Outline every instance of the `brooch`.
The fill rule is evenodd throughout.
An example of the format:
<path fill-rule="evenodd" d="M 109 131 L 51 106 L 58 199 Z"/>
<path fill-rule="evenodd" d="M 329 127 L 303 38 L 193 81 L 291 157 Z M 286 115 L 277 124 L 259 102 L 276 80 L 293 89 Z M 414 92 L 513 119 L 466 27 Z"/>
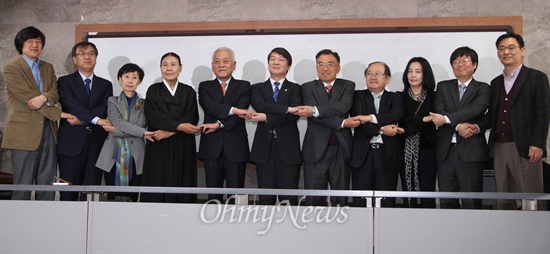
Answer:
<path fill-rule="evenodd" d="M 135 108 L 137 110 L 141 109 L 141 108 L 143 104 L 144 99 L 143 101 L 143 99 L 139 99 L 136 103 Z"/>

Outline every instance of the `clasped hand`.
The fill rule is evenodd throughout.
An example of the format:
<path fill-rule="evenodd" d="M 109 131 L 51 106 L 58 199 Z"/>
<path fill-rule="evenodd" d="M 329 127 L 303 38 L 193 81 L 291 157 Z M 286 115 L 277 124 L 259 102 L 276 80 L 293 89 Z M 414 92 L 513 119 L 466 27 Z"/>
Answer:
<path fill-rule="evenodd" d="M 298 109 L 294 111 L 296 112 L 292 112 L 293 114 L 298 115 L 302 117 L 307 117 L 305 118 L 311 117 L 313 116 L 313 112 L 314 108 L 313 106 L 309 106 L 305 105 L 307 106 L 301 106 L 295 107 Z"/>
<path fill-rule="evenodd" d="M 253 116 L 254 118 L 254 112 L 248 111 L 250 110 L 235 108 L 233 108 L 233 114 L 241 118 L 248 120 L 252 119 Z"/>
<path fill-rule="evenodd" d="M 445 116 L 442 115 L 437 113 L 429 112 L 430 115 L 428 116 L 423 117 L 423 122 L 432 122 L 437 126 L 439 127 L 445 124 L 446 122 Z"/>
<path fill-rule="evenodd" d="M 457 130 L 460 136 L 464 138 L 465 139 L 467 139 L 478 133 L 478 126 L 474 124 L 472 124 L 465 122 L 466 123 L 461 123 L 457 125 Z"/>

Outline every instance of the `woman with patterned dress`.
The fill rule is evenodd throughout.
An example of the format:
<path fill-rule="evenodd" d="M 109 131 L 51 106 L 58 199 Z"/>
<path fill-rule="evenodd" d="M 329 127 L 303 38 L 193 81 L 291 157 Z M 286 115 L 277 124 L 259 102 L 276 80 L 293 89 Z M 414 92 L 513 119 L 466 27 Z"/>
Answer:
<path fill-rule="evenodd" d="M 435 82 L 434 76 L 429 62 L 425 58 L 419 57 L 414 57 L 408 63 L 404 72 L 403 77 L 404 89 L 403 94 L 404 116 L 398 125 L 405 131 L 402 136 L 404 144 L 404 166 L 400 172 L 402 187 L 403 191 L 435 191 L 436 176 L 437 175 L 435 149 L 436 139 L 436 130 L 433 122 L 424 122 L 423 118 L 429 115 L 430 112 L 434 112 Z M 420 207 L 427 208 L 435 208 L 435 199 L 421 199 Z M 404 198 L 404 207 L 418 207 L 417 199 L 413 198 Z"/>

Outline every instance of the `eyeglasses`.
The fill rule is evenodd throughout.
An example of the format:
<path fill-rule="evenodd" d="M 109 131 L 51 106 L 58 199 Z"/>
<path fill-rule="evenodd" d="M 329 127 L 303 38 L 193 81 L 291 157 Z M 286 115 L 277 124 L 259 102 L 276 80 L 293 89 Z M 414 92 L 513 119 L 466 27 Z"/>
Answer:
<path fill-rule="evenodd" d="M 508 47 L 504 46 L 500 46 L 498 49 L 498 51 L 502 53 L 506 51 L 507 48 L 510 52 L 512 52 L 517 48 L 521 48 L 520 46 L 514 45 L 509 45 Z"/>
<path fill-rule="evenodd" d="M 459 65 L 461 62 L 463 65 L 467 65 L 471 60 L 467 58 L 463 58 L 465 59 L 457 59 L 452 62 L 453 65 Z"/>
<path fill-rule="evenodd" d="M 366 76 L 368 77 L 373 76 L 377 78 L 381 77 L 382 76 L 386 76 L 386 73 L 378 72 L 367 72 Z"/>
<path fill-rule="evenodd" d="M 96 56 L 96 53 L 94 51 L 91 51 L 87 52 L 81 52 L 75 54 L 78 56 L 82 56 L 80 57 L 88 56 L 93 57 L 91 56 Z"/>
<path fill-rule="evenodd" d="M 326 63 L 320 62 L 316 64 L 316 66 L 321 69 L 325 67 L 329 68 L 333 68 L 337 66 L 338 66 L 338 64 L 331 62 Z"/>

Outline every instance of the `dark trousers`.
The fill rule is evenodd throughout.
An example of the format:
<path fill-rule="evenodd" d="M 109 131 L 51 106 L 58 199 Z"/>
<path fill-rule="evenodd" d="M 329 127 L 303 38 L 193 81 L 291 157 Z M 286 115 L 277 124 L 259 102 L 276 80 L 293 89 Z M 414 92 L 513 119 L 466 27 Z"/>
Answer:
<path fill-rule="evenodd" d="M 139 193 L 135 192 L 133 193 L 117 192 L 113 192 L 111 193 L 107 193 L 107 199 L 110 200 L 115 200 L 116 195 L 117 196 L 126 196 L 130 198 L 133 202 L 136 202 L 138 198 Z M 111 186 L 115 186 L 116 168 L 116 163 L 115 163 L 112 168 L 110 172 L 106 172 L 104 175 L 106 185 Z M 132 170 L 132 177 L 129 182 L 129 186 L 140 186 L 141 184 L 141 175 L 137 175 L 135 167 Z M 134 164 L 135 166 L 135 161 L 134 160 Z"/>
<path fill-rule="evenodd" d="M 395 191 L 397 186 L 397 169 L 393 168 L 394 163 L 387 161 L 384 152 L 383 145 L 379 145 L 378 149 L 371 147 L 368 152 L 365 160 L 362 166 L 358 168 L 352 168 L 352 190 L 372 190 L 391 191 Z M 381 203 L 383 207 L 395 207 L 395 198 L 384 198 Z M 353 205 L 357 207 L 366 207 L 366 200 L 358 197 L 353 197 Z"/>
<path fill-rule="evenodd" d="M 231 162 L 222 150 L 219 158 L 215 160 L 204 160 L 205 178 L 206 186 L 212 188 L 224 188 L 224 180 L 226 188 L 244 188 L 246 166 L 246 162 Z M 207 199 L 211 200 L 216 199 L 223 203 L 223 194 L 209 194 Z M 234 204 L 234 199 L 229 202 Z M 228 194 L 228 199 L 232 196 Z"/>
<path fill-rule="evenodd" d="M 265 163 L 256 163 L 257 178 L 258 184 L 258 188 L 275 189 L 298 189 L 298 185 L 300 174 L 300 165 L 288 165 L 283 162 L 277 143 L 277 139 L 273 137 L 271 144 L 271 153 L 267 162 Z M 259 201 L 260 205 L 275 205 L 277 200 L 276 195 L 259 195 Z M 289 196 L 279 195 L 279 201 L 282 202 L 287 200 L 290 205 L 297 205 L 297 196 Z"/>
<path fill-rule="evenodd" d="M 543 162 L 543 170 L 544 188 L 544 192 L 546 193 L 550 193 L 550 164 Z M 549 210 L 550 210 L 550 200 L 547 200 L 546 203 L 546 209 Z"/>
<path fill-rule="evenodd" d="M 59 155 L 58 158 L 60 177 L 74 185 L 100 185 L 101 183 L 102 170 L 96 167 L 95 166 L 104 140 L 96 135 L 92 134 L 88 134 L 85 140 L 85 143 L 80 154 L 76 156 L 71 156 Z M 77 192 L 60 192 L 60 200 L 65 201 L 77 201 L 79 193 Z M 86 195 L 81 194 L 80 200 L 86 200 Z"/>
<path fill-rule="evenodd" d="M 435 149 L 425 149 L 421 148 L 419 151 L 418 162 L 418 173 L 419 187 L 420 189 L 415 191 L 429 191 L 434 192 L 436 187 L 437 171 L 436 154 Z M 403 198 L 405 208 L 406 207 L 436 208 L 436 202 L 434 198 L 424 198 L 420 199 L 420 205 L 418 205 L 418 200 L 415 198 Z M 408 191 L 405 180 L 405 173 L 404 168 L 400 172 L 401 182 L 403 191 Z M 413 190 L 414 188 L 414 181 L 413 183 Z"/>
<path fill-rule="evenodd" d="M 466 162 L 461 158 L 457 148 L 452 145 L 445 161 L 438 162 L 438 175 L 439 191 L 444 192 L 482 192 L 483 188 L 483 168 L 484 162 Z M 457 199 L 440 199 L 440 207 L 450 209 L 481 209 L 482 205 L 482 199 L 461 199 L 461 205 Z"/>
<path fill-rule="evenodd" d="M 320 160 L 314 163 L 308 162 L 304 162 L 304 183 L 305 189 L 321 189 L 326 190 L 330 183 L 330 190 L 349 190 L 349 182 L 350 176 L 349 161 L 340 146 L 336 145 L 337 146 L 327 146 Z M 308 196 L 306 199 L 306 205 L 311 206 L 327 206 L 326 197 L 320 196 Z M 338 205 L 343 206 L 347 206 L 347 197 L 331 197 L 330 199 L 332 207 Z"/>

